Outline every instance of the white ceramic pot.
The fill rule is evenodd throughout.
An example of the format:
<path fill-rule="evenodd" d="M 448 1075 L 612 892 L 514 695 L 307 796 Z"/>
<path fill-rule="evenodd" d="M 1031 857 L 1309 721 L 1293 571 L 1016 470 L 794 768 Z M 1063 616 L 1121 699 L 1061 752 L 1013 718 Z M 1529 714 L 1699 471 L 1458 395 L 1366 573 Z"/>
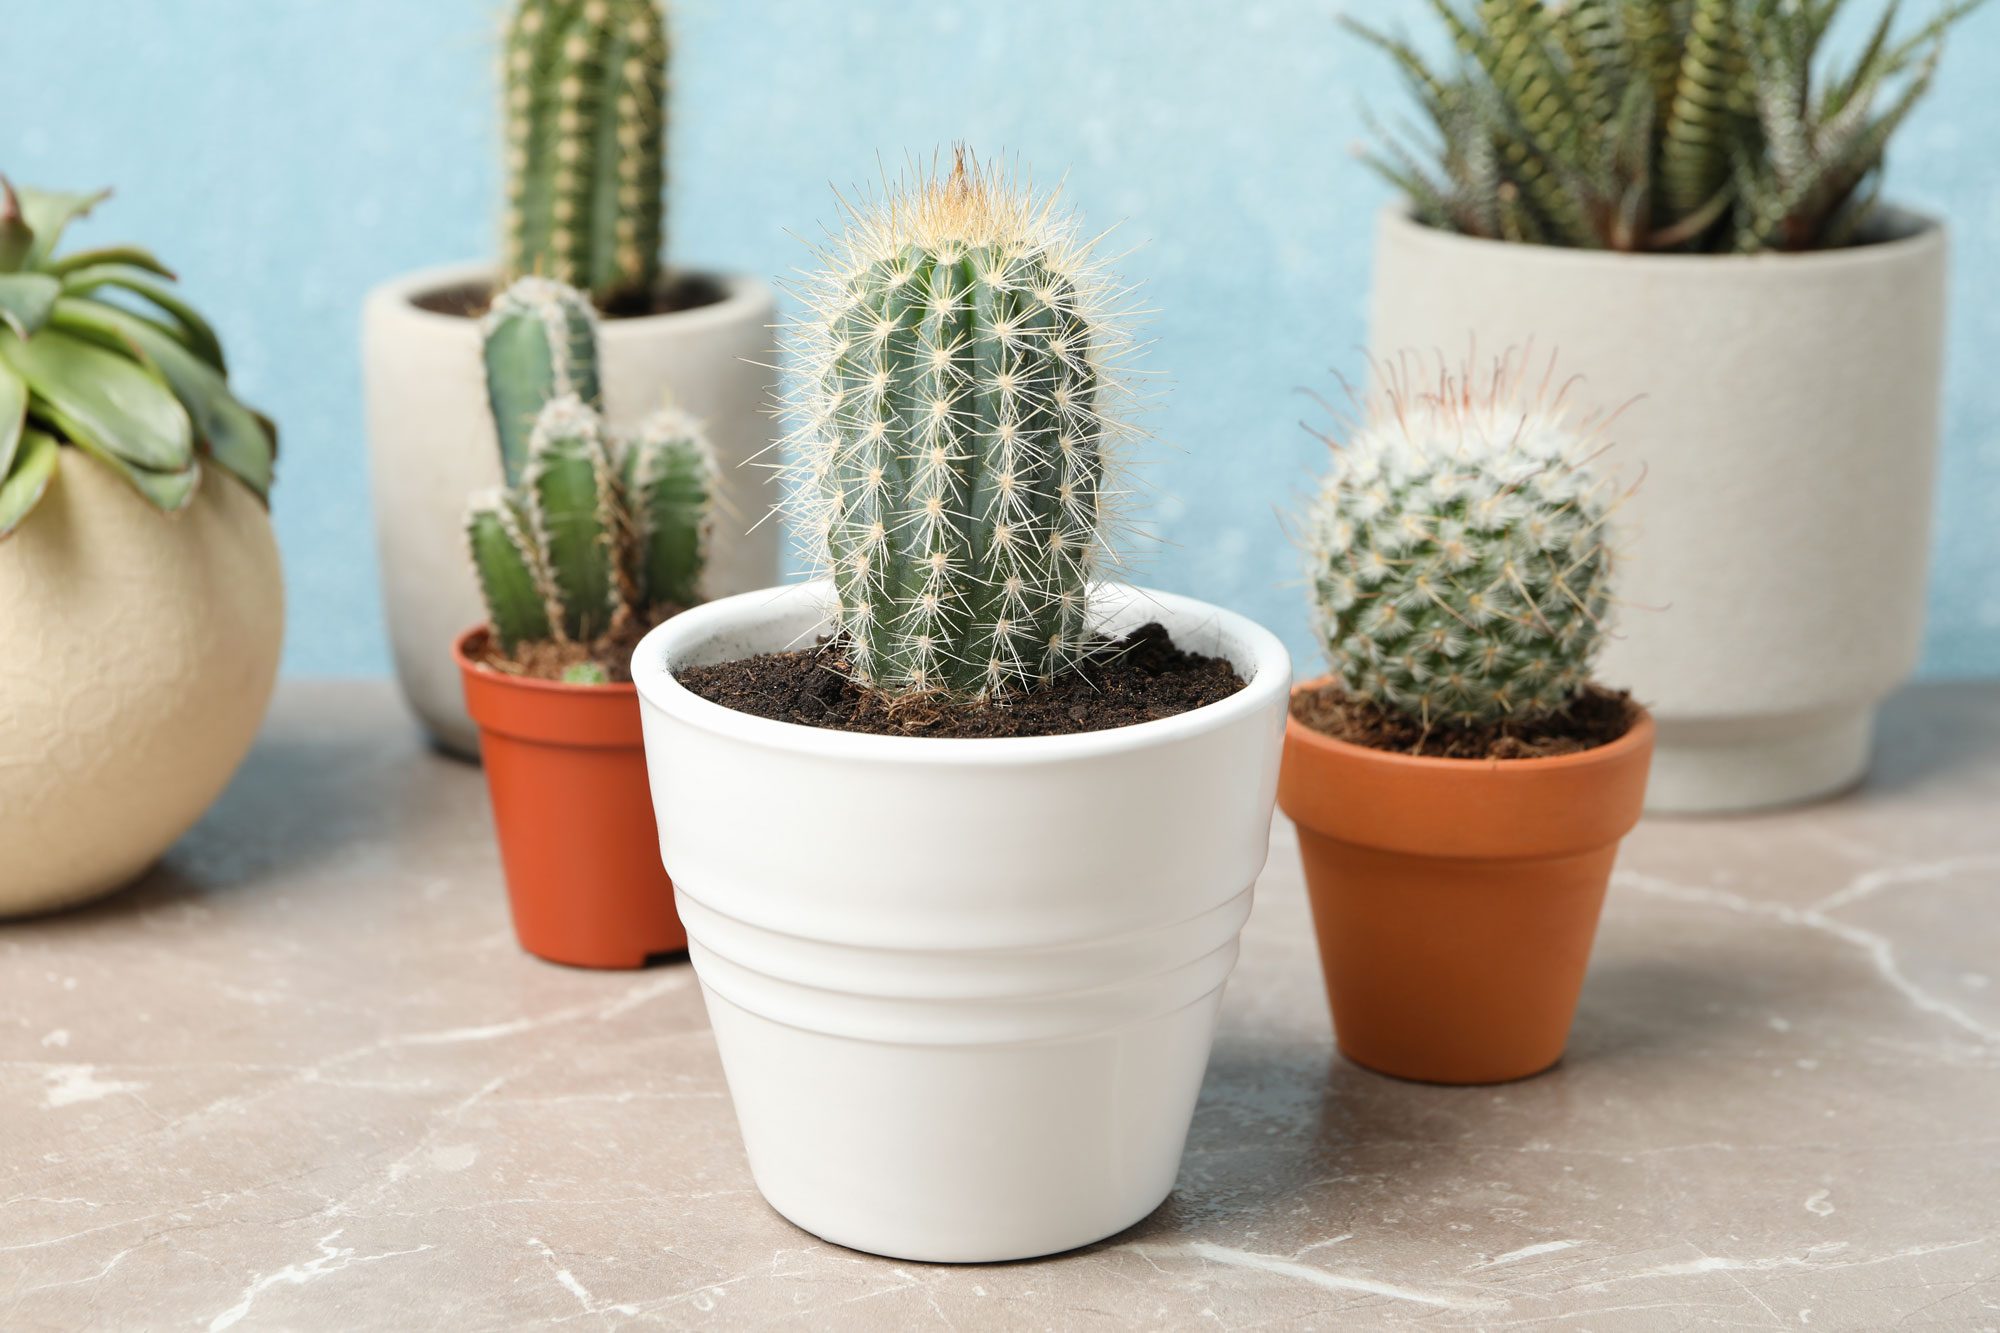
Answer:
<path fill-rule="evenodd" d="M 1616 458 L 1645 470 L 1638 492 L 1621 515 L 1621 597 L 1627 605 L 1598 675 L 1631 690 L 1655 712 L 1659 733 L 1647 808 L 1672 812 L 1744 810 L 1793 803 L 1847 788 L 1865 773 L 1877 703 L 1911 673 L 1919 653 L 1938 431 L 1947 245 L 1940 225 L 1894 214 L 1882 242 L 1818 254 L 1745 257 L 1630 256 L 1466 239 L 1390 214 L 1380 230 L 1370 344 L 1378 360 L 1404 349 L 1489 356 L 1526 341 L 1559 357 L 1560 374 L 1585 377 L 1575 392 L 1606 411 L 1630 404 L 1615 424 Z"/>
<path fill-rule="evenodd" d="M 219 469 L 209 468 L 188 510 L 171 518 L 161 514 L 108 469 L 64 447 L 58 476 L 36 509 L 0 547 L 0 882 L 0 917 L 63 907 L 122 886 L 139 875 L 197 820 L 223 789 L 251 744 L 270 698 L 284 634 L 281 563 L 267 512 L 249 490 Z"/>
<path fill-rule="evenodd" d="M 422 309 L 417 299 L 452 288 L 490 285 L 491 270 L 478 264 L 426 270 L 379 286 L 367 297 L 363 320 L 363 359 L 378 556 L 396 670 L 404 695 L 422 723 L 445 748 L 468 756 L 477 754 L 477 734 L 466 712 L 450 646 L 460 632 L 485 618 L 463 546 L 463 521 L 469 498 L 502 482 L 497 439 L 487 402 L 478 320 Z M 775 305 L 768 285 L 747 276 L 717 276 L 723 300 L 673 314 L 602 321 L 601 352 L 607 416 L 617 426 L 630 427 L 671 398 L 707 424 L 720 466 L 719 516 L 707 579 L 711 597 L 768 586 L 778 577 L 780 529 L 777 523 L 756 524 L 778 499 L 770 470 L 743 464 L 771 446 Z"/>
<path fill-rule="evenodd" d="M 674 682 L 674 669 L 809 643 L 825 624 L 830 587 L 814 583 L 721 600 L 682 614 L 649 634 L 635 655 L 650 778 L 666 855 L 753 1173 L 768 1202 L 805 1230 L 845 1246 L 918 1261 L 995 1261 L 1055 1253 L 1114 1234 L 1147 1216 L 1171 1190 L 1208 1056 L 1217 1008 L 1266 853 L 1291 673 L 1281 642 L 1245 618 L 1183 597 L 1108 587 L 1103 627 L 1115 633 L 1158 619 L 1184 648 L 1228 657 L 1249 684 L 1232 698 L 1177 717 L 1115 730 L 1051 738 L 948 740 L 852 734 L 760 719 L 704 701 Z"/>

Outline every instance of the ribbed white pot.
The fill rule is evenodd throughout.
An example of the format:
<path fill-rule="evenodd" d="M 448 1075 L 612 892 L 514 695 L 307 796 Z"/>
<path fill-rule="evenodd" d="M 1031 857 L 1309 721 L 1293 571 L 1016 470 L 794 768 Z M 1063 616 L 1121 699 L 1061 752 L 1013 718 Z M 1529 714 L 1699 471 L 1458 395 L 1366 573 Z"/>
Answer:
<path fill-rule="evenodd" d="M 141 874 L 195 823 L 226 786 L 260 727 L 277 673 L 284 628 L 284 598 L 279 553 L 267 511 L 249 489 L 217 468 L 208 468 L 187 510 L 163 516 L 120 477 L 72 447 L 59 450 L 59 474 L 38 506 L 0 546 L 0 918 L 71 905 L 122 886 Z"/>
<path fill-rule="evenodd" d="M 1053 1253 L 1095 1241 L 1142 1220 L 1171 1190 L 1211 1045 L 1215 1016 L 1266 852 L 1290 678 L 1288 655 L 1275 636 L 1242 617 L 1189 599 L 1120 587 L 1105 589 L 1103 627 L 1115 633 L 1158 619 L 1182 647 L 1228 658 L 1249 684 L 1232 698 L 1180 716 L 1121 729 L 1053 738 L 946 740 L 851 734 L 755 718 L 702 700 L 674 682 L 674 669 L 806 644 L 827 627 L 828 585 L 813 583 L 725 599 L 682 614 L 647 636 L 635 656 L 650 777 L 663 843 L 755 1180 L 775 1209 L 817 1236 L 858 1249 L 919 1261 L 996 1261 Z"/>
<path fill-rule="evenodd" d="M 1597 672 L 1605 682 L 1630 688 L 1653 710 L 1659 730 L 1647 808 L 1669 812 L 1745 810 L 1793 803 L 1846 788 L 1865 773 L 1877 703 L 1912 672 L 1919 652 L 1938 432 L 1947 242 L 1937 223 L 1896 214 L 1884 242 L 1824 253 L 1754 257 L 1626 256 L 1470 239 L 1439 232 L 1392 212 L 1380 227 L 1370 343 L 1378 360 L 1401 352 L 1495 355 L 1518 343 L 1558 354 L 1561 375 L 1581 375 L 1580 400 L 1608 411 L 1629 403 L 1613 430 L 1617 459 L 1643 467 L 1643 483 L 1621 516 L 1620 627 Z"/>
<path fill-rule="evenodd" d="M 378 556 L 397 676 L 411 708 L 440 744 L 463 755 L 477 754 L 477 733 L 466 712 L 449 645 L 461 631 L 485 618 L 463 546 L 463 519 L 470 496 L 502 482 L 497 440 L 486 395 L 478 321 L 419 308 L 418 298 L 468 284 L 489 284 L 492 271 L 479 264 L 425 270 L 381 285 L 367 297 L 363 319 L 363 360 Z M 600 341 L 607 414 L 615 426 L 630 427 L 671 398 L 706 423 L 720 463 L 719 513 L 708 575 L 711 596 L 765 587 L 778 577 L 780 535 L 777 523 L 757 524 L 777 498 L 769 470 L 742 466 L 774 440 L 768 409 L 775 395 L 774 300 L 767 284 L 747 276 L 713 276 L 725 299 L 673 314 L 602 321 Z"/>

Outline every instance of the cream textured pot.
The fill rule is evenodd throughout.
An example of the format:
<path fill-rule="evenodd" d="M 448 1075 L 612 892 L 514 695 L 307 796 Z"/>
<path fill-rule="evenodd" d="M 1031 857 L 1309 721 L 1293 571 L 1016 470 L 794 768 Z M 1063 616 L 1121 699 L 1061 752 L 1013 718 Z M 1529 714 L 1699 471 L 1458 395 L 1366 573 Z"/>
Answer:
<path fill-rule="evenodd" d="M 1616 460 L 1644 468 L 1643 482 L 1622 515 L 1621 622 L 1596 674 L 1633 692 L 1652 710 L 1660 728 L 1647 808 L 1670 812 L 1743 810 L 1792 803 L 1843 789 L 1865 773 L 1876 704 L 1911 673 L 1919 652 L 1938 430 L 1946 265 L 1943 228 L 1907 214 L 1892 215 L 1884 242 L 1826 253 L 1756 257 L 1628 256 L 1462 238 L 1389 214 L 1380 229 L 1370 344 L 1378 360 L 1401 352 L 1493 355 L 1522 342 L 1559 356 L 1560 375 L 1584 377 L 1573 391 L 1599 409 L 1630 404 L 1615 424 Z"/>
<path fill-rule="evenodd" d="M 378 554 L 396 670 L 405 697 L 425 727 L 447 748 L 467 756 L 477 754 L 477 733 L 466 713 L 450 645 L 462 628 L 485 618 L 463 547 L 462 521 L 472 494 L 501 484 L 498 444 L 487 401 L 478 320 L 421 309 L 417 298 L 458 287 L 490 284 L 491 270 L 478 264 L 422 271 L 374 289 L 364 309 L 363 358 Z M 600 342 L 607 415 L 615 426 L 631 427 L 669 397 L 706 423 L 720 464 L 719 515 L 708 572 L 710 595 L 725 595 L 770 585 L 778 575 L 779 525 L 754 525 L 778 498 L 768 470 L 742 465 L 772 443 L 774 301 L 768 286 L 752 277 L 718 276 L 722 301 L 667 315 L 602 321 Z"/>
<path fill-rule="evenodd" d="M 187 511 L 163 516 L 108 469 L 64 447 L 58 477 L 25 523 L 0 545 L 0 885 L 0 917 L 79 903 L 135 879 L 196 821 L 226 785 L 257 732 L 274 684 L 283 635 L 283 594 L 279 554 L 266 511 L 248 489 L 216 467 L 208 469 Z"/>
<path fill-rule="evenodd" d="M 1189 599 L 1120 587 L 1104 589 L 1104 628 L 1113 634 L 1158 619 L 1184 648 L 1228 657 L 1249 684 L 1234 697 L 1184 715 L 1126 728 L 1065 737 L 955 740 L 854 735 L 755 718 L 702 700 L 673 681 L 674 669 L 809 643 L 825 625 L 829 585 L 813 583 L 731 598 L 687 611 L 646 636 L 634 657 L 653 795 L 666 855 L 753 1173 L 768 1202 L 807 1231 L 849 1247 L 920 1261 L 996 1261 L 1053 1253 L 1110 1236 L 1147 1216 L 1171 1190 L 1208 1056 L 1217 1008 L 1266 853 L 1291 673 L 1279 640 L 1247 619 Z"/>

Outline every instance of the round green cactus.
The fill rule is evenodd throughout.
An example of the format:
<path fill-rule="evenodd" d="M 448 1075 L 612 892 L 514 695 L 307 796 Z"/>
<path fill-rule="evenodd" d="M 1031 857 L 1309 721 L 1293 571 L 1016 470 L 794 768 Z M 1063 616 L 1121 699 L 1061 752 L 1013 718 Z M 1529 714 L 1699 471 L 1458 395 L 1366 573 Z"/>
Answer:
<path fill-rule="evenodd" d="M 1349 694 L 1399 710 L 1426 725 L 1470 725 L 1545 716 L 1569 704 L 1585 684 L 1608 626 L 1613 558 L 1606 531 L 1616 482 L 1591 467 L 1604 445 L 1595 422 L 1576 422 L 1547 377 L 1528 377 L 1520 360 L 1510 356 L 1485 377 L 1444 372 L 1419 386 L 1406 365 L 1378 368 L 1380 383 L 1360 425 L 1337 445 L 1336 461 L 1310 518 L 1309 573 L 1316 626 L 1336 675 Z"/>
<path fill-rule="evenodd" d="M 794 507 L 812 559 L 833 578 L 858 680 L 893 694 L 940 692 L 973 697 L 1028 685 L 1070 668 L 1088 644 L 1090 586 L 1104 548 L 1112 446 L 1130 430 L 1117 414 L 1118 366 L 1132 346 L 1124 322 L 1107 300 L 1114 291 L 1073 216 L 961 152 L 949 176 L 927 175 L 856 216 L 806 295 L 811 312 L 794 328 L 793 350 L 803 370 L 794 389 Z"/>

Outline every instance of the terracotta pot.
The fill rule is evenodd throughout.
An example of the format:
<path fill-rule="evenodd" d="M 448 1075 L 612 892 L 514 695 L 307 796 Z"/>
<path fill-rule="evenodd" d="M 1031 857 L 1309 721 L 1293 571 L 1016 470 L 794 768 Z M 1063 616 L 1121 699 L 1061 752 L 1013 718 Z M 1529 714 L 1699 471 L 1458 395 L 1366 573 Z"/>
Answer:
<path fill-rule="evenodd" d="M 638 696 L 633 685 L 569 685 L 502 674 L 474 664 L 486 632 L 482 625 L 461 635 L 453 646 L 468 710 L 478 729 L 516 935 L 525 950 L 547 960 L 586 968 L 637 968 L 654 955 L 684 950 L 687 943 L 664 866 L 648 786 Z"/>
<path fill-rule="evenodd" d="M 1278 801 L 1297 828 L 1338 1046 L 1355 1063 L 1399 1077 L 1454 1085 L 1499 1082 L 1539 1073 L 1561 1058 L 1573 1018 L 1606 888 L 1620 841 L 1640 816 L 1656 733 L 1648 713 L 1621 739 L 1588 752 L 1545 759 L 1480 761 L 1411 757 L 1347 744 L 1289 719 Z"/>

